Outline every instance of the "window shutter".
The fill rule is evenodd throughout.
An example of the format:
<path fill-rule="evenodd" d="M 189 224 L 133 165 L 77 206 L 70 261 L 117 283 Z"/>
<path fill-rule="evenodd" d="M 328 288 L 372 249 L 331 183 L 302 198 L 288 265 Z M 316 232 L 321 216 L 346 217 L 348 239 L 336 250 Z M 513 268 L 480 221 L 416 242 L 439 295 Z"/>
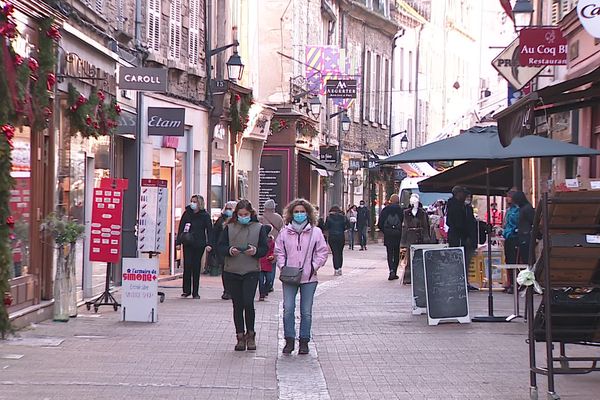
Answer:
<path fill-rule="evenodd" d="M 124 24 L 125 20 L 124 13 L 124 1 L 126 0 L 118 0 L 117 5 L 117 29 L 123 31 L 124 29 Z"/>
<path fill-rule="evenodd" d="M 200 11 L 199 0 L 189 0 L 189 33 L 188 50 L 189 66 L 197 66 L 199 63 L 199 17 Z"/>
<path fill-rule="evenodd" d="M 369 94 L 370 100 L 369 117 L 369 121 L 375 122 L 375 106 L 376 90 L 377 86 L 376 81 L 377 74 L 376 73 L 376 56 L 373 52 L 371 55 L 371 65 L 374 66 L 368 79 L 370 80 L 370 90 Z"/>
<path fill-rule="evenodd" d="M 100 14 L 104 13 L 103 12 L 103 0 L 95 0 L 95 11 Z"/>
<path fill-rule="evenodd" d="M 557 25 L 560 20 L 560 5 L 559 0 L 555 0 L 552 4 L 551 13 L 551 24 L 553 25 Z"/>
<path fill-rule="evenodd" d="M 158 52 L 160 48 L 160 32 L 161 10 L 161 0 L 148 0 L 147 30 L 147 34 L 148 46 L 150 51 Z"/>
<path fill-rule="evenodd" d="M 172 0 L 170 6 L 169 31 L 169 58 L 173 60 L 179 60 L 181 55 L 181 42 L 182 20 L 182 0 Z M 161 0 L 154 0 L 157 1 Z"/>

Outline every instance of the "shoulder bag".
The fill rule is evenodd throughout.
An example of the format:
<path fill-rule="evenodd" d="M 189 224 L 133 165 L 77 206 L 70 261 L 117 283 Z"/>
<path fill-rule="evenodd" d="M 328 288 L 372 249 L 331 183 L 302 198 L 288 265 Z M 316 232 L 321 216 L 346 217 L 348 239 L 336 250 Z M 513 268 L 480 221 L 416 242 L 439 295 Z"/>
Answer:
<path fill-rule="evenodd" d="M 299 286 L 301 282 L 304 266 L 308 258 L 308 254 L 311 253 L 312 238 L 314 231 L 314 227 L 312 227 L 310 236 L 308 248 L 304 258 L 303 264 L 299 267 L 291 267 L 287 265 L 287 261 L 288 257 L 285 243 L 282 240 L 285 254 L 285 263 L 280 272 L 279 278 L 281 282 L 292 285 Z M 311 262 L 311 270 L 313 268 Z"/>

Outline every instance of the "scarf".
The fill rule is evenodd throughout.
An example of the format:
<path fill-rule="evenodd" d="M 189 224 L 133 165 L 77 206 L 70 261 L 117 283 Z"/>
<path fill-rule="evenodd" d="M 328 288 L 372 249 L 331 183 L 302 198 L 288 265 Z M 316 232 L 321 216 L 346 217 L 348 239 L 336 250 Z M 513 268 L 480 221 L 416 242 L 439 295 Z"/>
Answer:
<path fill-rule="evenodd" d="M 297 223 L 296 221 L 292 221 L 292 227 L 296 232 L 300 234 L 305 228 L 308 224 L 308 221 L 304 221 L 303 223 Z"/>

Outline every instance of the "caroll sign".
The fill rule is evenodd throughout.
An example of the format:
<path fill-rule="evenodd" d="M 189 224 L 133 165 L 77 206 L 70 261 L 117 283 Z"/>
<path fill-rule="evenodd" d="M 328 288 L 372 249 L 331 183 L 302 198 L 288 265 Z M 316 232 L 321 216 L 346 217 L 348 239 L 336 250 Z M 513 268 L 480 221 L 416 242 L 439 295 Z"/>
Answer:
<path fill-rule="evenodd" d="M 579 0 L 577 7 L 577 11 L 579 19 L 585 30 L 592 36 L 596 38 L 600 38 L 600 0 Z"/>

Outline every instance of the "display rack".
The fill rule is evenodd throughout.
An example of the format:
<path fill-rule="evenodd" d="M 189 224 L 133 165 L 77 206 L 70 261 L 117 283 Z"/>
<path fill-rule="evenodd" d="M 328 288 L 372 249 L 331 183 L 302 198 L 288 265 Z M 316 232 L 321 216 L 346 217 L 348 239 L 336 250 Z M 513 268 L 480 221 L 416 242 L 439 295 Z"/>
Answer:
<path fill-rule="evenodd" d="M 583 192 L 564 192 L 551 195 L 544 193 L 537 209 L 531 239 L 532 244 L 542 236 L 542 254 L 536 261 L 534 244 L 530 250 L 529 265 L 534 267 L 536 279 L 543 288 L 543 299 L 534 315 L 534 288 L 530 285 L 527 290 L 527 314 L 536 317 L 528 318 L 530 369 L 530 396 L 532 400 L 538 399 L 537 375 L 546 376 L 548 381 L 547 399 L 560 399 L 555 389 L 555 374 L 575 375 L 599 371 L 600 356 L 580 357 L 567 355 L 567 346 L 600 346 L 600 245 L 598 235 L 600 231 L 600 192 L 595 191 Z M 545 343 L 546 366 L 538 366 L 536 358 L 536 342 Z M 557 355 L 554 343 L 559 345 Z"/>

